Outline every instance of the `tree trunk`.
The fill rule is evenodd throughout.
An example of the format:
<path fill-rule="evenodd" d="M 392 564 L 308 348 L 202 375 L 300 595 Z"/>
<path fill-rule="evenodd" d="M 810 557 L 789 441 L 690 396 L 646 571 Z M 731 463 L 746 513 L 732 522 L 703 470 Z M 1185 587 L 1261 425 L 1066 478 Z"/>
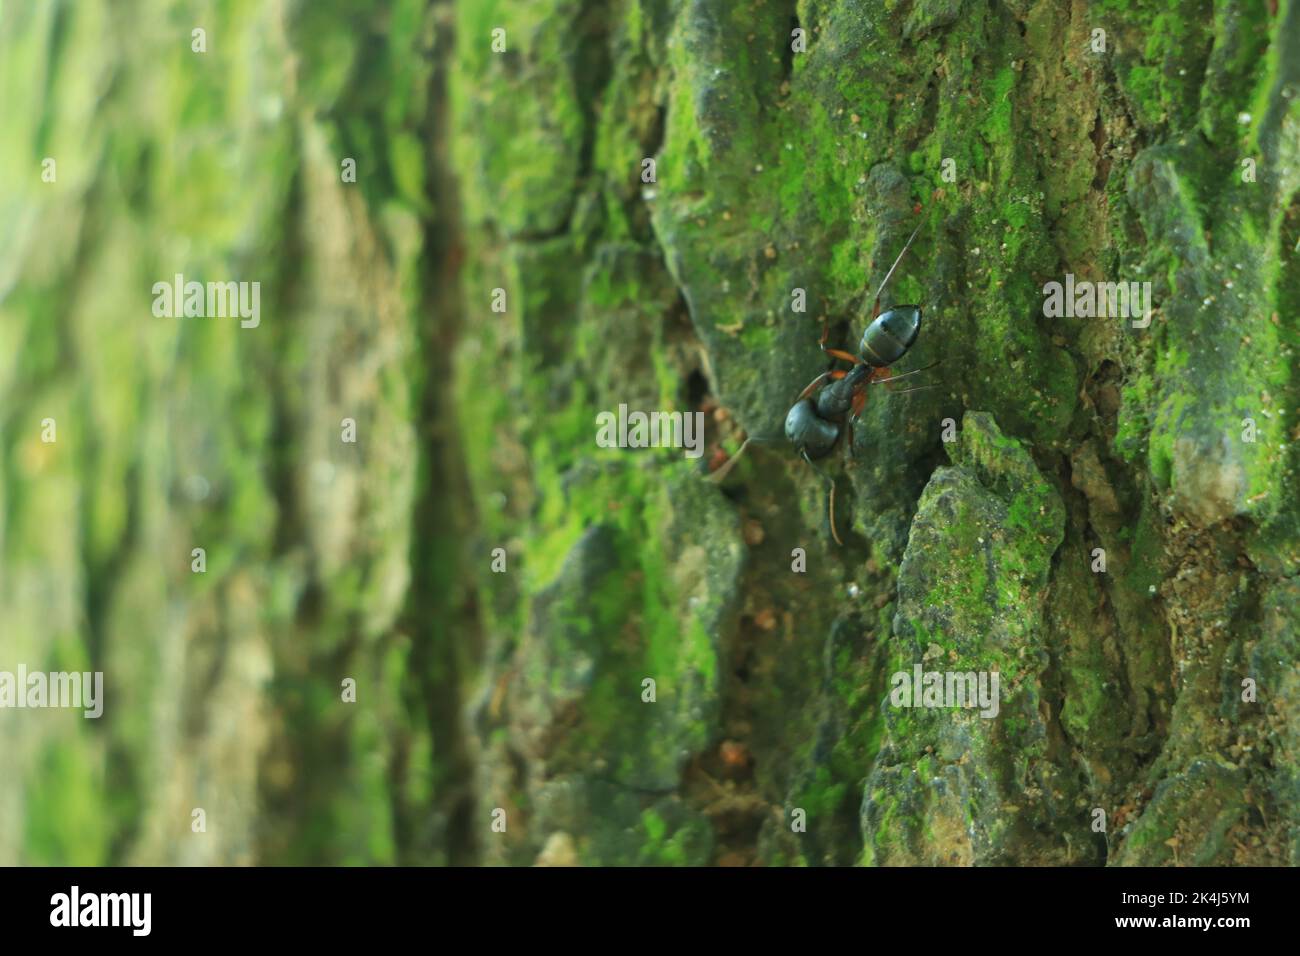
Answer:
<path fill-rule="evenodd" d="M 0 466 L 0 669 L 103 670 L 104 718 L 44 709 L 1 713 L 0 863 L 1300 864 L 1296 343 L 1300 312 L 1300 12 L 1297 3 L 756 0 L 387 0 L 362 17 L 342 0 L 174 10 L 92 2 L 4 6 L 0 20 L 0 156 L 3 462 Z M 919 226 L 881 301 L 922 307 L 921 333 L 894 373 L 939 364 L 895 386 L 873 385 L 849 441 L 811 468 L 782 438 L 785 413 L 834 348 L 855 352 L 886 271 Z M 151 313 L 152 286 L 179 274 L 198 281 L 260 281 L 261 323 Z M 702 449 L 602 447 L 599 415 L 621 411 L 704 413 Z M 945 690 L 981 688 L 983 701 L 910 693 L 934 672 Z M 753 444 L 721 482 L 707 479 L 748 435 L 782 440 Z"/>

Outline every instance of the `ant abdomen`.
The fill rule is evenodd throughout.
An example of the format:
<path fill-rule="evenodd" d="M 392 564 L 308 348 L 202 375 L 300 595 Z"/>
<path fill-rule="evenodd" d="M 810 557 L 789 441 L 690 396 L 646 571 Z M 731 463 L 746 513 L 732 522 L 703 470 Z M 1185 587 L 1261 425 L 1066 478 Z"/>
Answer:
<path fill-rule="evenodd" d="M 860 343 L 859 352 L 863 359 L 873 367 L 887 367 L 900 360 L 917 339 L 921 322 L 921 307 L 914 305 L 902 305 L 890 309 L 877 316 L 868 326 L 864 332 Z"/>

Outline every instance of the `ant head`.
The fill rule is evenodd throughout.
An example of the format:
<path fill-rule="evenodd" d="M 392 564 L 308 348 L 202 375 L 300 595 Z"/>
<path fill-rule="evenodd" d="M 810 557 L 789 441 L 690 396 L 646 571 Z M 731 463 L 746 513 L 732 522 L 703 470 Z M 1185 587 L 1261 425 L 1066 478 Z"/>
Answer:
<path fill-rule="evenodd" d="M 833 447 L 839 434 L 839 426 L 818 416 L 813 401 L 809 399 L 803 399 L 795 404 L 788 412 L 785 423 L 785 435 L 800 453 L 814 459 L 824 457 Z"/>

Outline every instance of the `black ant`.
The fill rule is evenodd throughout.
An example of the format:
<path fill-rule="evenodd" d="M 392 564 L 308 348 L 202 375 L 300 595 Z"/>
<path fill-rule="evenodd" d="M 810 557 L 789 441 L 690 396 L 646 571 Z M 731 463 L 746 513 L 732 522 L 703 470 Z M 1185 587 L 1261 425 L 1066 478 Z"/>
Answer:
<path fill-rule="evenodd" d="M 799 394 L 785 419 L 785 436 L 808 463 L 830 482 L 829 515 L 831 533 L 837 544 L 843 545 L 835 528 L 834 513 L 835 482 L 814 463 L 833 452 L 842 435 L 848 434 L 846 454 L 853 455 L 853 426 L 865 408 L 868 385 L 887 383 L 934 367 L 935 363 L 895 376 L 889 368 L 906 354 L 918 337 L 922 314 L 920 305 L 899 305 L 880 313 L 880 297 L 919 230 L 919 226 L 913 232 L 882 282 L 874 300 L 871 319 L 859 343 L 859 355 L 827 347 L 830 319 L 824 315 L 819 347 L 834 359 L 852 363 L 852 369 L 829 369 L 819 375 Z M 770 441 L 775 439 L 756 436 L 745 440 L 736 455 L 709 477 L 715 482 L 723 479 L 751 441 Z M 935 386 L 920 386 L 901 393 Z"/>

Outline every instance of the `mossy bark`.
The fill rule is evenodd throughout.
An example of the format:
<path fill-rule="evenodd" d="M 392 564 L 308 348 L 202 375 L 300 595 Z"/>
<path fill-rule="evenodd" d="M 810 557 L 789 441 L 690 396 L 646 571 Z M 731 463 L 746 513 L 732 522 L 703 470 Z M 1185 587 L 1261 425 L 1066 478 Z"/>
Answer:
<path fill-rule="evenodd" d="M 20 772 L 0 779 L 0 861 L 924 864 L 1300 864 L 1297 618 L 1296 344 L 1300 303 L 1300 3 L 912 1 L 388 0 L 363 16 L 330 2 L 229 5 L 201 17 L 187 5 L 40 5 L 0 13 L 0 89 L 43 76 L 42 100 L 0 119 L 0 228 L 12 255 L 0 274 L 0 334 L 21 360 L 0 365 L 4 405 L 1 659 L 104 669 L 115 708 L 100 726 L 33 716 L 2 739 Z M 816 343 L 825 316 L 835 345 L 854 346 L 883 275 L 914 226 L 922 228 L 885 297 L 923 306 L 922 334 L 901 369 L 937 362 L 931 391 L 873 389 L 850 458 L 833 458 L 840 547 L 830 538 L 824 480 L 781 445 L 754 446 L 721 486 L 704 476 L 749 435 L 775 435 L 795 394 L 827 364 Z M 263 326 L 151 319 L 148 289 L 173 274 L 263 280 Z M 621 405 L 707 414 L 706 455 L 597 447 L 596 415 Z M 999 716 L 890 706 L 891 675 L 915 667 L 1000 674 Z M 1044 284 L 1151 281 L 1152 321 L 1045 316 Z M 59 157 L 58 184 L 40 183 L 41 157 Z M 207 59 L 190 52 L 192 27 L 209 29 Z M 191 835 L 191 807 L 224 823 Z M 358 679 L 358 704 L 338 703 L 342 678 Z M 339 443 L 341 418 L 359 422 L 359 443 Z M 44 417 L 59 419 L 58 443 L 39 441 Z M 208 573 L 189 573 L 196 546 L 208 548 Z M 340 181 L 342 158 L 357 158 L 357 183 Z"/>

